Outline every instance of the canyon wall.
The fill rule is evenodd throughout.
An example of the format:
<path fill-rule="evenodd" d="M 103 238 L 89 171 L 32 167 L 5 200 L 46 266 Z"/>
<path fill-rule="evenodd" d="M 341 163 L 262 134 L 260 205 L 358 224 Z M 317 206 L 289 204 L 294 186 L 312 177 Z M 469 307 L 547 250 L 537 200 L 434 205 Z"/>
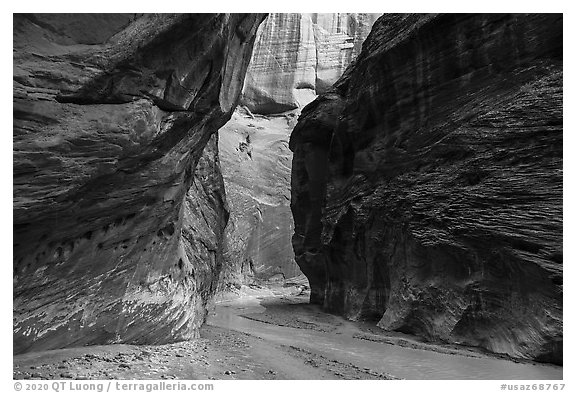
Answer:
<path fill-rule="evenodd" d="M 114 343 L 161 343 L 194 337 L 205 318 L 205 305 L 214 292 L 222 258 L 223 231 L 228 217 L 223 181 L 218 167 L 216 131 L 227 122 L 238 103 L 258 26 L 265 17 L 260 14 L 115 15 L 111 14 L 30 14 L 14 16 L 14 120 L 13 139 L 14 181 L 13 324 L 15 353 L 80 345 Z"/>
<path fill-rule="evenodd" d="M 374 22 L 380 14 L 348 13 L 310 14 L 290 13 L 273 13 L 265 20 L 260 28 L 249 68 L 246 77 L 242 99 L 242 104 L 247 106 L 252 112 L 261 114 L 280 113 L 304 106 L 332 85 L 340 76 L 351 62 L 360 52 L 362 43 L 367 36 Z"/>
<path fill-rule="evenodd" d="M 379 14 L 349 14 L 343 13 L 309 14 L 271 14 L 260 26 L 246 78 L 241 102 L 244 106 L 218 133 L 223 172 L 230 206 L 230 218 L 225 237 L 225 261 L 220 282 L 222 288 L 261 281 L 290 279 L 302 274 L 295 261 L 292 247 L 293 221 L 290 209 L 290 178 L 292 153 L 288 148 L 288 140 L 300 108 L 330 87 L 342 74 L 346 68 L 360 52 L 362 44 Z"/>
<path fill-rule="evenodd" d="M 476 346 L 515 357 L 562 363 L 563 319 L 562 189 L 563 117 L 562 15 L 450 14 L 446 15 L 385 15 L 377 20 L 356 61 L 330 90 L 305 107 L 291 136 L 290 147 L 294 154 L 292 173 L 292 207 L 295 223 L 294 248 L 297 262 L 313 287 L 311 301 L 351 319 L 373 319 L 384 329 L 416 334 L 431 340 Z"/>
<path fill-rule="evenodd" d="M 223 172 L 230 205 L 230 222 L 226 230 L 225 262 L 220 285 L 249 283 L 260 280 L 287 279 L 300 275 L 301 271 L 295 262 L 291 241 L 293 221 L 290 209 L 290 178 L 292 154 L 286 145 L 300 108 L 334 83 L 350 63 L 360 52 L 361 46 L 378 14 L 295 14 L 271 14 L 260 26 L 246 78 L 241 102 L 243 106 L 219 132 L 220 152 L 223 164 Z"/>
<path fill-rule="evenodd" d="M 247 284 L 264 281 L 289 279 L 302 274 L 295 261 L 291 241 L 293 230 L 293 222 L 290 207 L 290 180 L 292 153 L 288 147 L 289 136 L 296 121 L 296 114 L 292 113 L 276 116 L 252 116 L 245 111 L 240 110 L 235 112 L 231 119 L 219 132 L 219 151 L 230 211 L 230 217 L 225 236 L 225 261 L 222 272 L 221 286 Z"/>

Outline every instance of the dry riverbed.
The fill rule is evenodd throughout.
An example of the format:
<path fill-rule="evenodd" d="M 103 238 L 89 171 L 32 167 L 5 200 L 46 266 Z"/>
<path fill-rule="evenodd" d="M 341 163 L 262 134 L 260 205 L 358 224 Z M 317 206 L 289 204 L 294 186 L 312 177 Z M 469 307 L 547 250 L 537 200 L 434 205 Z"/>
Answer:
<path fill-rule="evenodd" d="M 207 323 L 201 328 L 201 338 L 181 343 L 153 346 L 113 345 L 82 347 L 25 354 L 14 357 L 13 379 L 248 379 L 252 380 L 293 379 L 427 379 L 482 379 L 506 377 L 512 379 L 557 379 L 562 377 L 562 367 L 534 364 L 520 364 L 462 347 L 426 343 L 407 335 L 386 333 L 369 323 L 357 323 L 323 312 L 319 307 L 307 304 L 307 292 L 295 287 L 272 289 L 245 288 L 242 298 L 222 297 L 211 311 Z"/>

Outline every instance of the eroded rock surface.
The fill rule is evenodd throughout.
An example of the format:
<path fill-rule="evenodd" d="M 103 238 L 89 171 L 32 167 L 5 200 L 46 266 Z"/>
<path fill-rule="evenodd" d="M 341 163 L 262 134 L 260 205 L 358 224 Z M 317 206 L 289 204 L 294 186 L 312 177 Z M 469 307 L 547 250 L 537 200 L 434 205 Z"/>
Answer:
<path fill-rule="evenodd" d="M 296 113 L 290 113 L 274 116 L 253 116 L 243 110 L 237 110 L 231 119 L 219 132 L 219 149 L 230 210 L 230 218 L 225 235 L 225 258 L 220 285 L 225 286 L 231 284 L 247 284 L 254 281 L 281 280 L 292 278 L 302 274 L 295 261 L 291 240 L 293 232 L 293 221 L 290 209 L 290 180 L 292 153 L 288 147 L 289 136 L 296 122 Z"/>
<path fill-rule="evenodd" d="M 360 52 L 361 46 L 378 14 L 347 14 L 343 13 L 313 14 L 271 14 L 260 27 L 246 81 L 242 101 L 245 106 L 220 132 L 220 148 L 223 164 L 223 171 L 231 210 L 230 223 L 226 231 L 226 255 L 221 285 L 249 283 L 254 280 L 289 279 L 302 273 L 295 263 L 291 241 L 293 221 L 290 209 L 290 177 L 292 154 L 288 147 L 288 140 L 301 106 L 305 105 L 333 84 Z"/>
<path fill-rule="evenodd" d="M 451 15 L 385 15 L 377 21 L 355 64 L 349 68 L 333 88 L 305 108 L 289 142 L 294 154 L 292 178 L 292 206 L 295 222 L 294 247 L 297 261 L 313 287 L 311 300 L 352 319 L 375 319 L 383 329 L 416 334 L 429 339 L 471 345 L 517 357 L 562 363 L 562 15 Z"/>
<path fill-rule="evenodd" d="M 302 107 L 310 102 L 319 94 L 324 92 L 339 78 L 350 63 L 360 52 L 361 46 L 368 34 L 374 22 L 380 14 L 351 13 L 302 14 L 298 13 L 271 13 L 258 32 L 258 36 L 247 75 L 243 93 L 242 101 L 252 112 L 265 114 L 279 113 Z"/>
<path fill-rule="evenodd" d="M 263 14 L 117 15 L 31 14 L 14 16 L 14 264 L 14 352 L 21 352 L 99 343 L 161 343 L 194 337 L 205 316 L 205 304 L 213 293 L 221 262 L 221 241 L 227 218 L 223 185 L 217 158 L 217 142 L 211 135 L 229 119 L 239 99 L 258 24 L 263 20 Z"/>

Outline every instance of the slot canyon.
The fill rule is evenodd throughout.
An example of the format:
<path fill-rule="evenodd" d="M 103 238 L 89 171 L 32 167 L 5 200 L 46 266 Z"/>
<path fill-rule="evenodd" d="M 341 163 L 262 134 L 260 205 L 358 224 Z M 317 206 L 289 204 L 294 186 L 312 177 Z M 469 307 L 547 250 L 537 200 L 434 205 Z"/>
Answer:
<path fill-rule="evenodd" d="M 563 379 L 563 14 L 472 14 L 265 13 L 259 14 L 13 14 L 13 376 L 19 379 Z"/>

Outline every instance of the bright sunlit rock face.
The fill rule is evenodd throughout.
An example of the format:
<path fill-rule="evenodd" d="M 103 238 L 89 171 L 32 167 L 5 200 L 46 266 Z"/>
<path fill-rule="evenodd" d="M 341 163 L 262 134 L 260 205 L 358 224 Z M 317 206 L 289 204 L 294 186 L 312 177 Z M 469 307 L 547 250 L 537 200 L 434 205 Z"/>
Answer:
<path fill-rule="evenodd" d="M 281 14 L 272 12 L 261 26 L 247 74 L 242 99 L 242 103 L 255 113 L 267 114 L 284 112 L 305 106 L 319 94 L 324 92 L 339 78 L 350 63 L 360 52 L 362 43 L 368 35 L 374 22 L 380 14 L 352 13 L 309 14 L 293 13 Z"/>
<path fill-rule="evenodd" d="M 239 110 L 219 132 L 219 151 L 230 213 L 229 223 L 226 229 L 223 272 L 220 285 L 249 283 L 256 281 L 282 280 L 289 279 L 302 274 L 295 261 L 291 240 L 294 228 L 290 206 L 290 181 L 292 154 L 288 147 L 288 141 L 296 120 L 296 113 L 291 113 L 275 116 L 252 116 L 244 110 Z"/>
<path fill-rule="evenodd" d="M 224 287 L 257 281 L 290 279 L 302 273 L 295 262 L 291 239 L 294 227 L 290 206 L 290 178 L 292 154 L 288 147 L 289 136 L 303 107 L 335 82 L 359 53 L 363 42 L 379 14 L 355 14 L 345 13 L 311 14 L 290 13 L 286 14 L 270 14 L 259 29 L 241 100 L 243 106 L 219 132 L 220 155 L 230 210 L 230 221 L 226 231 L 225 259 L 220 285 Z"/>

